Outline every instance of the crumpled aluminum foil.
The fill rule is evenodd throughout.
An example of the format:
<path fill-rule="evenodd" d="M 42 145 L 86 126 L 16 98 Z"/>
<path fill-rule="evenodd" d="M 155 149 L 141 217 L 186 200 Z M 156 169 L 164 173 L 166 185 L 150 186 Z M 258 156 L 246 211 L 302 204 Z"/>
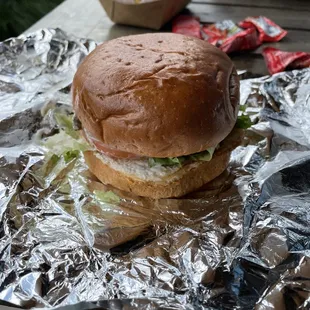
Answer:
<path fill-rule="evenodd" d="M 59 131 L 53 116 L 54 110 L 71 113 L 70 83 L 80 60 L 95 47 L 95 42 L 74 38 L 58 30 L 44 29 L 28 36 L 23 36 L 0 43 L 0 220 L 0 299 L 23 308 L 106 309 L 310 309 L 310 69 L 287 72 L 273 76 L 241 80 L 241 104 L 246 107 L 245 112 L 255 124 L 247 131 L 243 144 L 232 152 L 229 171 L 200 191 L 181 199 L 165 199 L 157 201 L 137 197 L 107 187 L 97 182 L 88 172 L 82 156 L 66 161 L 62 159 L 52 168 L 46 165 L 47 151 L 40 141 L 43 136 L 51 136 Z M 121 200 L 107 203 L 96 198 L 93 190 L 113 190 Z"/>

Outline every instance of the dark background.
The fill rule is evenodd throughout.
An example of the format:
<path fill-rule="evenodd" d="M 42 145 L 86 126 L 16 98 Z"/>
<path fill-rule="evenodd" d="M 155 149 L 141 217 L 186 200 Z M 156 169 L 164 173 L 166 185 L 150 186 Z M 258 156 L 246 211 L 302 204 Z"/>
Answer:
<path fill-rule="evenodd" d="M 38 20 L 49 12 L 55 7 L 65 0 L 0 0 L 0 42 L 10 37 L 17 36 L 23 32 L 27 29 Z"/>

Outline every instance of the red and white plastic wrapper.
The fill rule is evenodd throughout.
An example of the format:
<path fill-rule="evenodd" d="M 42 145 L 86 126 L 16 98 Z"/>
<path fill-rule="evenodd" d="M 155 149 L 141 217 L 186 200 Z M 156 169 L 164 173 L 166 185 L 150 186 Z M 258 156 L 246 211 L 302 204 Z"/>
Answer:
<path fill-rule="evenodd" d="M 210 25 L 202 25 L 197 17 L 182 15 L 174 19 L 172 31 L 178 33 L 203 39 L 216 46 L 228 54 L 234 52 L 248 50 L 252 50 L 260 46 L 265 42 L 275 42 L 279 41 L 286 36 L 287 32 L 272 21 L 264 16 L 254 17 L 249 17 L 237 24 L 230 20 L 226 20 Z M 298 69 L 310 67 L 310 53 L 302 52 L 287 52 L 271 47 L 267 47 L 262 51 L 270 74 L 273 74 L 284 71 L 287 69 Z"/>
<path fill-rule="evenodd" d="M 226 20 L 210 25 L 201 25 L 198 18 L 193 16 L 178 16 L 173 22 L 173 27 L 172 31 L 176 33 L 184 34 L 204 39 L 223 50 L 224 52 L 229 53 L 246 50 L 253 50 L 265 42 L 276 42 L 282 39 L 288 32 L 284 30 L 269 19 L 263 16 L 255 17 L 249 17 L 237 24 L 230 20 Z"/>
<path fill-rule="evenodd" d="M 275 42 L 279 41 L 284 37 L 286 36 L 287 32 L 272 21 L 269 19 L 263 16 L 258 16 L 260 17 L 249 17 L 247 18 L 243 21 L 239 23 L 239 26 L 245 29 L 253 28 L 254 26 L 259 33 L 259 38 L 260 42 Z"/>
<path fill-rule="evenodd" d="M 282 51 L 278 49 L 271 47 L 266 47 L 263 51 L 263 55 L 268 68 L 270 74 L 273 74 L 284 71 L 287 69 L 298 69 L 310 67 L 310 53 L 302 52 L 290 52 Z"/>
<path fill-rule="evenodd" d="M 244 50 L 249 50 L 254 49 L 261 44 L 257 32 L 254 28 L 250 28 L 245 30 L 239 27 L 232 20 L 226 20 L 221 22 L 216 23 L 209 26 L 203 26 L 202 31 L 204 39 L 210 43 L 218 47 L 222 50 L 227 53 Z"/>

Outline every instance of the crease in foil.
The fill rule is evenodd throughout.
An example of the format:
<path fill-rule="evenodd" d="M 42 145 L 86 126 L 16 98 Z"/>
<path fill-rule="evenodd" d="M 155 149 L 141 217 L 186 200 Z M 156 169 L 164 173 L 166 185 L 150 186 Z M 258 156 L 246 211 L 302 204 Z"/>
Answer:
<path fill-rule="evenodd" d="M 309 69 L 282 73 L 269 77 L 259 77 L 241 80 L 241 102 L 244 114 L 249 116 L 254 125 L 246 131 L 243 143 L 232 152 L 229 169 L 202 190 L 181 199 L 164 199 L 156 201 L 131 195 L 100 184 L 88 171 L 81 152 L 74 152 L 71 148 L 83 147 L 64 132 L 57 122 L 57 115 L 72 116 L 70 85 L 78 64 L 95 46 L 94 42 L 69 36 L 58 29 L 44 29 L 30 35 L 12 39 L 0 43 L 0 270 L 0 298 L 2 302 L 25 308 L 97 309 L 310 309 L 310 164 Z M 42 141 L 56 136 L 61 138 L 51 150 Z"/>

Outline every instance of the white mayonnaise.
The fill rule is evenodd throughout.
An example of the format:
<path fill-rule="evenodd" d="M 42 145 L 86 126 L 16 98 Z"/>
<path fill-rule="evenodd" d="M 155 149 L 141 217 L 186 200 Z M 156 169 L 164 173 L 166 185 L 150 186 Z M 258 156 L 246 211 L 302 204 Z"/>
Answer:
<path fill-rule="evenodd" d="M 139 179 L 144 180 L 155 181 L 159 181 L 168 176 L 171 175 L 182 168 L 178 165 L 166 167 L 159 165 L 154 166 L 150 167 L 148 163 L 148 159 L 144 158 L 140 159 L 120 159 L 112 158 L 96 151 L 96 156 L 106 164 L 115 170 Z"/>

